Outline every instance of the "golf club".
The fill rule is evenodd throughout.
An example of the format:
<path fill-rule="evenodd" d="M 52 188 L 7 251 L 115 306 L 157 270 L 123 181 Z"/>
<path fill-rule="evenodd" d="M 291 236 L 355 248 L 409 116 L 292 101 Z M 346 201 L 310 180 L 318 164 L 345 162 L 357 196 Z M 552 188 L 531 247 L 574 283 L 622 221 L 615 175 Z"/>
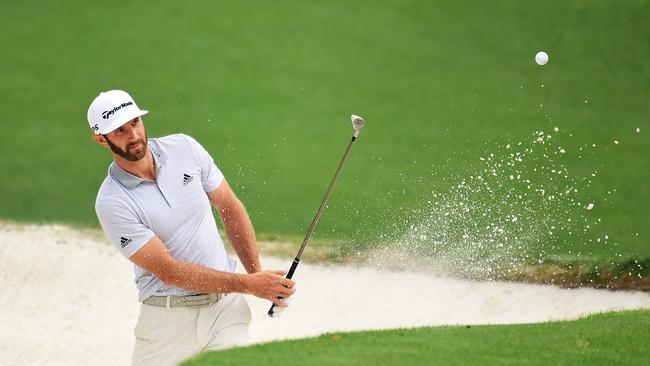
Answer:
<path fill-rule="evenodd" d="M 364 120 L 360 116 L 352 115 L 351 118 L 353 126 L 355 131 L 349 144 L 344 154 L 333 178 L 323 198 L 315 216 L 312 221 L 300 248 L 286 276 L 287 279 L 291 279 L 299 263 L 302 253 L 311 237 L 334 186 L 345 162 L 346 161 L 352 146 L 365 124 Z M 278 317 L 282 308 L 280 308 L 273 303 L 267 314 L 271 317 Z"/>

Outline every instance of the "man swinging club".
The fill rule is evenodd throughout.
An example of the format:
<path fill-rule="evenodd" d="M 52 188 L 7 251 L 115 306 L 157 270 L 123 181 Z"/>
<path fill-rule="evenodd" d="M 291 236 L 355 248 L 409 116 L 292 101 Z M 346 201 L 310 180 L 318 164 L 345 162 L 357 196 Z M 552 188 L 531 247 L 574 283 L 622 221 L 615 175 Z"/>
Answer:
<path fill-rule="evenodd" d="M 134 100 L 125 91 L 111 90 L 96 97 L 89 108 L 87 117 L 96 142 L 111 151 L 114 160 L 108 168 L 108 173 L 99 190 L 96 201 L 96 213 L 106 235 L 122 254 L 134 263 L 135 280 L 141 304 L 139 317 L 135 329 L 134 365 L 173 365 L 201 351 L 217 349 L 247 342 L 251 311 L 242 294 L 250 294 L 268 300 L 280 306 L 286 306 L 285 300 L 294 293 L 294 281 L 283 277 L 284 270 L 262 270 L 257 251 L 255 233 L 245 208 L 235 195 L 210 155 L 195 139 L 183 134 L 148 139 L 141 116 L 149 112 L 139 109 Z M 212 213 L 211 204 L 216 207 L 228 238 L 248 274 L 234 274 L 235 262 L 226 253 Z"/>

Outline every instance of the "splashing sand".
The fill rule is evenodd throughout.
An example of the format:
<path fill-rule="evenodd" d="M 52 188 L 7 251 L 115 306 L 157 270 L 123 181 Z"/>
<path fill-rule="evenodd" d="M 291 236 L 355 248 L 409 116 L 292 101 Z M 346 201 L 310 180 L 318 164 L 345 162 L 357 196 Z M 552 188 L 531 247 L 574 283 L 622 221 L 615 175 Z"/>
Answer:
<path fill-rule="evenodd" d="M 596 200 L 585 201 L 584 196 L 590 195 L 592 180 L 599 172 L 577 173 L 566 167 L 566 155 L 591 156 L 598 153 L 592 145 L 559 147 L 558 140 L 564 136 L 556 126 L 551 133 L 536 131 L 524 141 L 512 142 L 487 149 L 472 167 L 473 174 L 452 178 L 454 182 L 449 189 L 432 191 L 430 195 L 422 199 L 422 204 L 407 215 L 408 225 L 401 222 L 386 235 L 386 244 L 380 247 L 405 258 L 419 258 L 430 261 L 431 267 L 445 267 L 445 272 L 464 278 L 491 280 L 502 278 L 512 272 L 516 273 L 529 263 L 541 263 L 567 247 L 573 255 L 589 257 L 595 245 L 606 245 L 592 233 L 594 228 L 602 225 Z M 379 268 L 387 264 L 380 258 L 374 265 Z M 609 197 L 598 197 L 604 202 Z"/>

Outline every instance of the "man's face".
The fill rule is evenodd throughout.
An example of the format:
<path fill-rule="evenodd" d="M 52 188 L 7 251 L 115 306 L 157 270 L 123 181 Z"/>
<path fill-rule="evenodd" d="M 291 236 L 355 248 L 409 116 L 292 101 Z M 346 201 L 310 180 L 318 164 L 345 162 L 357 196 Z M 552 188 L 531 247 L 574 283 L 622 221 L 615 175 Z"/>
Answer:
<path fill-rule="evenodd" d="M 145 156 L 147 149 L 147 137 L 145 128 L 140 117 L 136 117 L 136 118 L 126 123 L 115 130 L 105 135 L 103 135 L 110 150 L 114 153 L 129 161 L 137 161 L 141 159 Z"/>

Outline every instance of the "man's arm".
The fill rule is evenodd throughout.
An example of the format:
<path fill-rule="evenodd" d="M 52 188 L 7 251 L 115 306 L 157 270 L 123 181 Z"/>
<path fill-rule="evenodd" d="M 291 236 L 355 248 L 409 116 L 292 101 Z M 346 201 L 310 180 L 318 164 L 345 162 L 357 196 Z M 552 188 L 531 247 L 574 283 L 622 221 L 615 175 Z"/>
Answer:
<path fill-rule="evenodd" d="M 225 179 L 214 191 L 207 193 L 210 200 L 217 208 L 228 238 L 244 267 L 249 274 L 255 273 L 261 271 L 261 267 L 257 249 L 255 233 L 251 222 L 244 206 L 236 196 Z"/>
<path fill-rule="evenodd" d="M 287 306 L 280 297 L 288 298 L 294 291 L 294 281 L 282 277 L 286 271 L 264 271 L 251 274 L 241 274 L 218 271 L 200 265 L 187 262 L 173 258 L 159 237 L 155 236 L 129 258 L 133 263 L 156 276 L 166 284 L 193 291 L 209 293 L 226 293 L 235 292 L 253 295 L 273 302 L 281 306 Z"/>

